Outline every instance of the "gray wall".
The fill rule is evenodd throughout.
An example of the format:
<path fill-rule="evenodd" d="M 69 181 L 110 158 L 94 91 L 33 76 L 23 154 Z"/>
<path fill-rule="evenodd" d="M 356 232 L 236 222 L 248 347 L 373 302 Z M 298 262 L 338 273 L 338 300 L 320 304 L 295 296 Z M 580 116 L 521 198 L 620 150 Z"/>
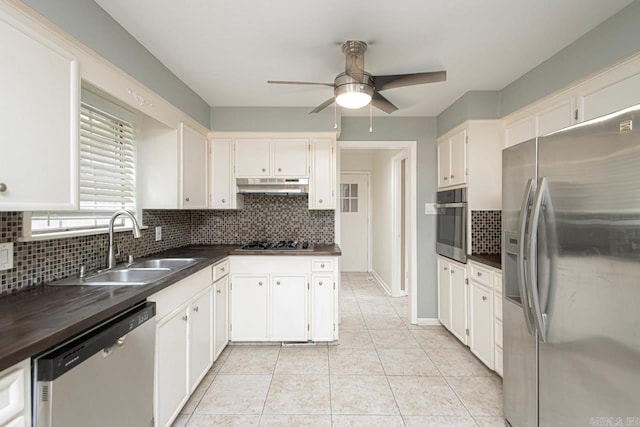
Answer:
<path fill-rule="evenodd" d="M 499 91 L 469 91 L 457 100 L 437 116 L 437 135 L 440 136 L 467 120 L 476 119 L 496 119 L 500 117 Z"/>
<path fill-rule="evenodd" d="M 200 123 L 209 128 L 210 107 L 202 98 L 181 81 L 109 15 L 92 0 L 22 0 L 28 5 L 53 23 L 157 93 Z"/>
<path fill-rule="evenodd" d="M 211 130 L 222 131 L 287 131 L 291 132 L 300 131 L 340 131 L 341 117 L 338 113 L 337 120 L 338 129 L 333 128 L 336 121 L 333 107 L 327 108 L 319 113 L 309 114 L 313 107 L 211 107 L 210 118 Z"/>
<path fill-rule="evenodd" d="M 424 204 L 428 202 L 435 202 L 437 187 L 436 152 L 436 118 L 416 117 L 392 117 L 374 118 L 373 127 L 373 133 L 369 133 L 369 118 L 343 117 L 342 122 L 342 133 L 339 140 L 352 141 L 370 141 L 374 140 L 389 141 L 417 141 L 417 231 L 418 241 L 417 246 L 418 318 L 437 318 L 437 310 L 436 252 L 435 248 L 436 228 L 435 215 L 424 215 Z"/>

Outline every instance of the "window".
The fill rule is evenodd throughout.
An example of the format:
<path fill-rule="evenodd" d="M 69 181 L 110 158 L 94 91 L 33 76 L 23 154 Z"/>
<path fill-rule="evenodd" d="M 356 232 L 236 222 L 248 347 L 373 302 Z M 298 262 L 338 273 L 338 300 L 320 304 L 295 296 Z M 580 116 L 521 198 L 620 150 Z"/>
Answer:
<path fill-rule="evenodd" d="M 341 212 L 350 213 L 348 212 L 357 213 L 358 211 L 358 184 L 341 184 L 340 194 L 341 200 Z"/>
<path fill-rule="evenodd" d="M 136 157 L 134 116 L 129 112 L 83 89 L 80 117 L 79 172 L 79 210 L 72 212 L 31 212 L 31 236 L 84 231 L 88 232 L 106 228 L 111 216 L 115 211 L 124 209 L 136 212 L 136 178 L 135 173 Z M 127 226 L 130 221 L 119 217 L 116 226 Z"/>

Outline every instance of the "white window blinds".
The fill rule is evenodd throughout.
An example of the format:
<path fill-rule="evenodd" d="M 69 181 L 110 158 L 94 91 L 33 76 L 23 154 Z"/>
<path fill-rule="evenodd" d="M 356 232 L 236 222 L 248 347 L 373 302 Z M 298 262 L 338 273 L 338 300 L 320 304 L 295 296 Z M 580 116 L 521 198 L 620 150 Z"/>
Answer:
<path fill-rule="evenodd" d="M 31 212 L 31 235 L 36 235 L 75 231 L 82 231 L 106 228 L 113 212 L 124 209 L 136 212 L 136 183 L 135 168 L 136 162 L 135 129 L 132 114 L 91 93 L 83 91 L 80 119 L 79 170 L 79 212 Z M 124 226 L 130 224 L 120 217 L 115 226 Z"/>

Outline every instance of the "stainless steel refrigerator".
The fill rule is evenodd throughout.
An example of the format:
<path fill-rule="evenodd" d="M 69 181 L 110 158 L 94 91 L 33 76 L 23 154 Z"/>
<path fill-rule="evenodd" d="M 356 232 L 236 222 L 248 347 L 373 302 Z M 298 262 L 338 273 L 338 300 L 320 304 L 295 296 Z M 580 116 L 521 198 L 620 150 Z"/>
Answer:
<path fill-rule="evenodd" d="M 640 107 L 635 107 L 507 148 L 503 152 L 503 228 L 504 412 L 506 420 L 514 427 L 549 426 L 640 426 Z"/>

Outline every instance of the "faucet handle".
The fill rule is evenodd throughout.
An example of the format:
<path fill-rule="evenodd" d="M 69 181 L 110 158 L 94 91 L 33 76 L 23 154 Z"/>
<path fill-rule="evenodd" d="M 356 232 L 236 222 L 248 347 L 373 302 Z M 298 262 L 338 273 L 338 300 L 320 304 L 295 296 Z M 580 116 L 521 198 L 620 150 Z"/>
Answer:
<path fill-rule="evenodd" d="M 133 255 L 129 254 L 131 255 L 128 255 L 128 264 L 130 265 L 134 263 L 134 259 Z"/>

